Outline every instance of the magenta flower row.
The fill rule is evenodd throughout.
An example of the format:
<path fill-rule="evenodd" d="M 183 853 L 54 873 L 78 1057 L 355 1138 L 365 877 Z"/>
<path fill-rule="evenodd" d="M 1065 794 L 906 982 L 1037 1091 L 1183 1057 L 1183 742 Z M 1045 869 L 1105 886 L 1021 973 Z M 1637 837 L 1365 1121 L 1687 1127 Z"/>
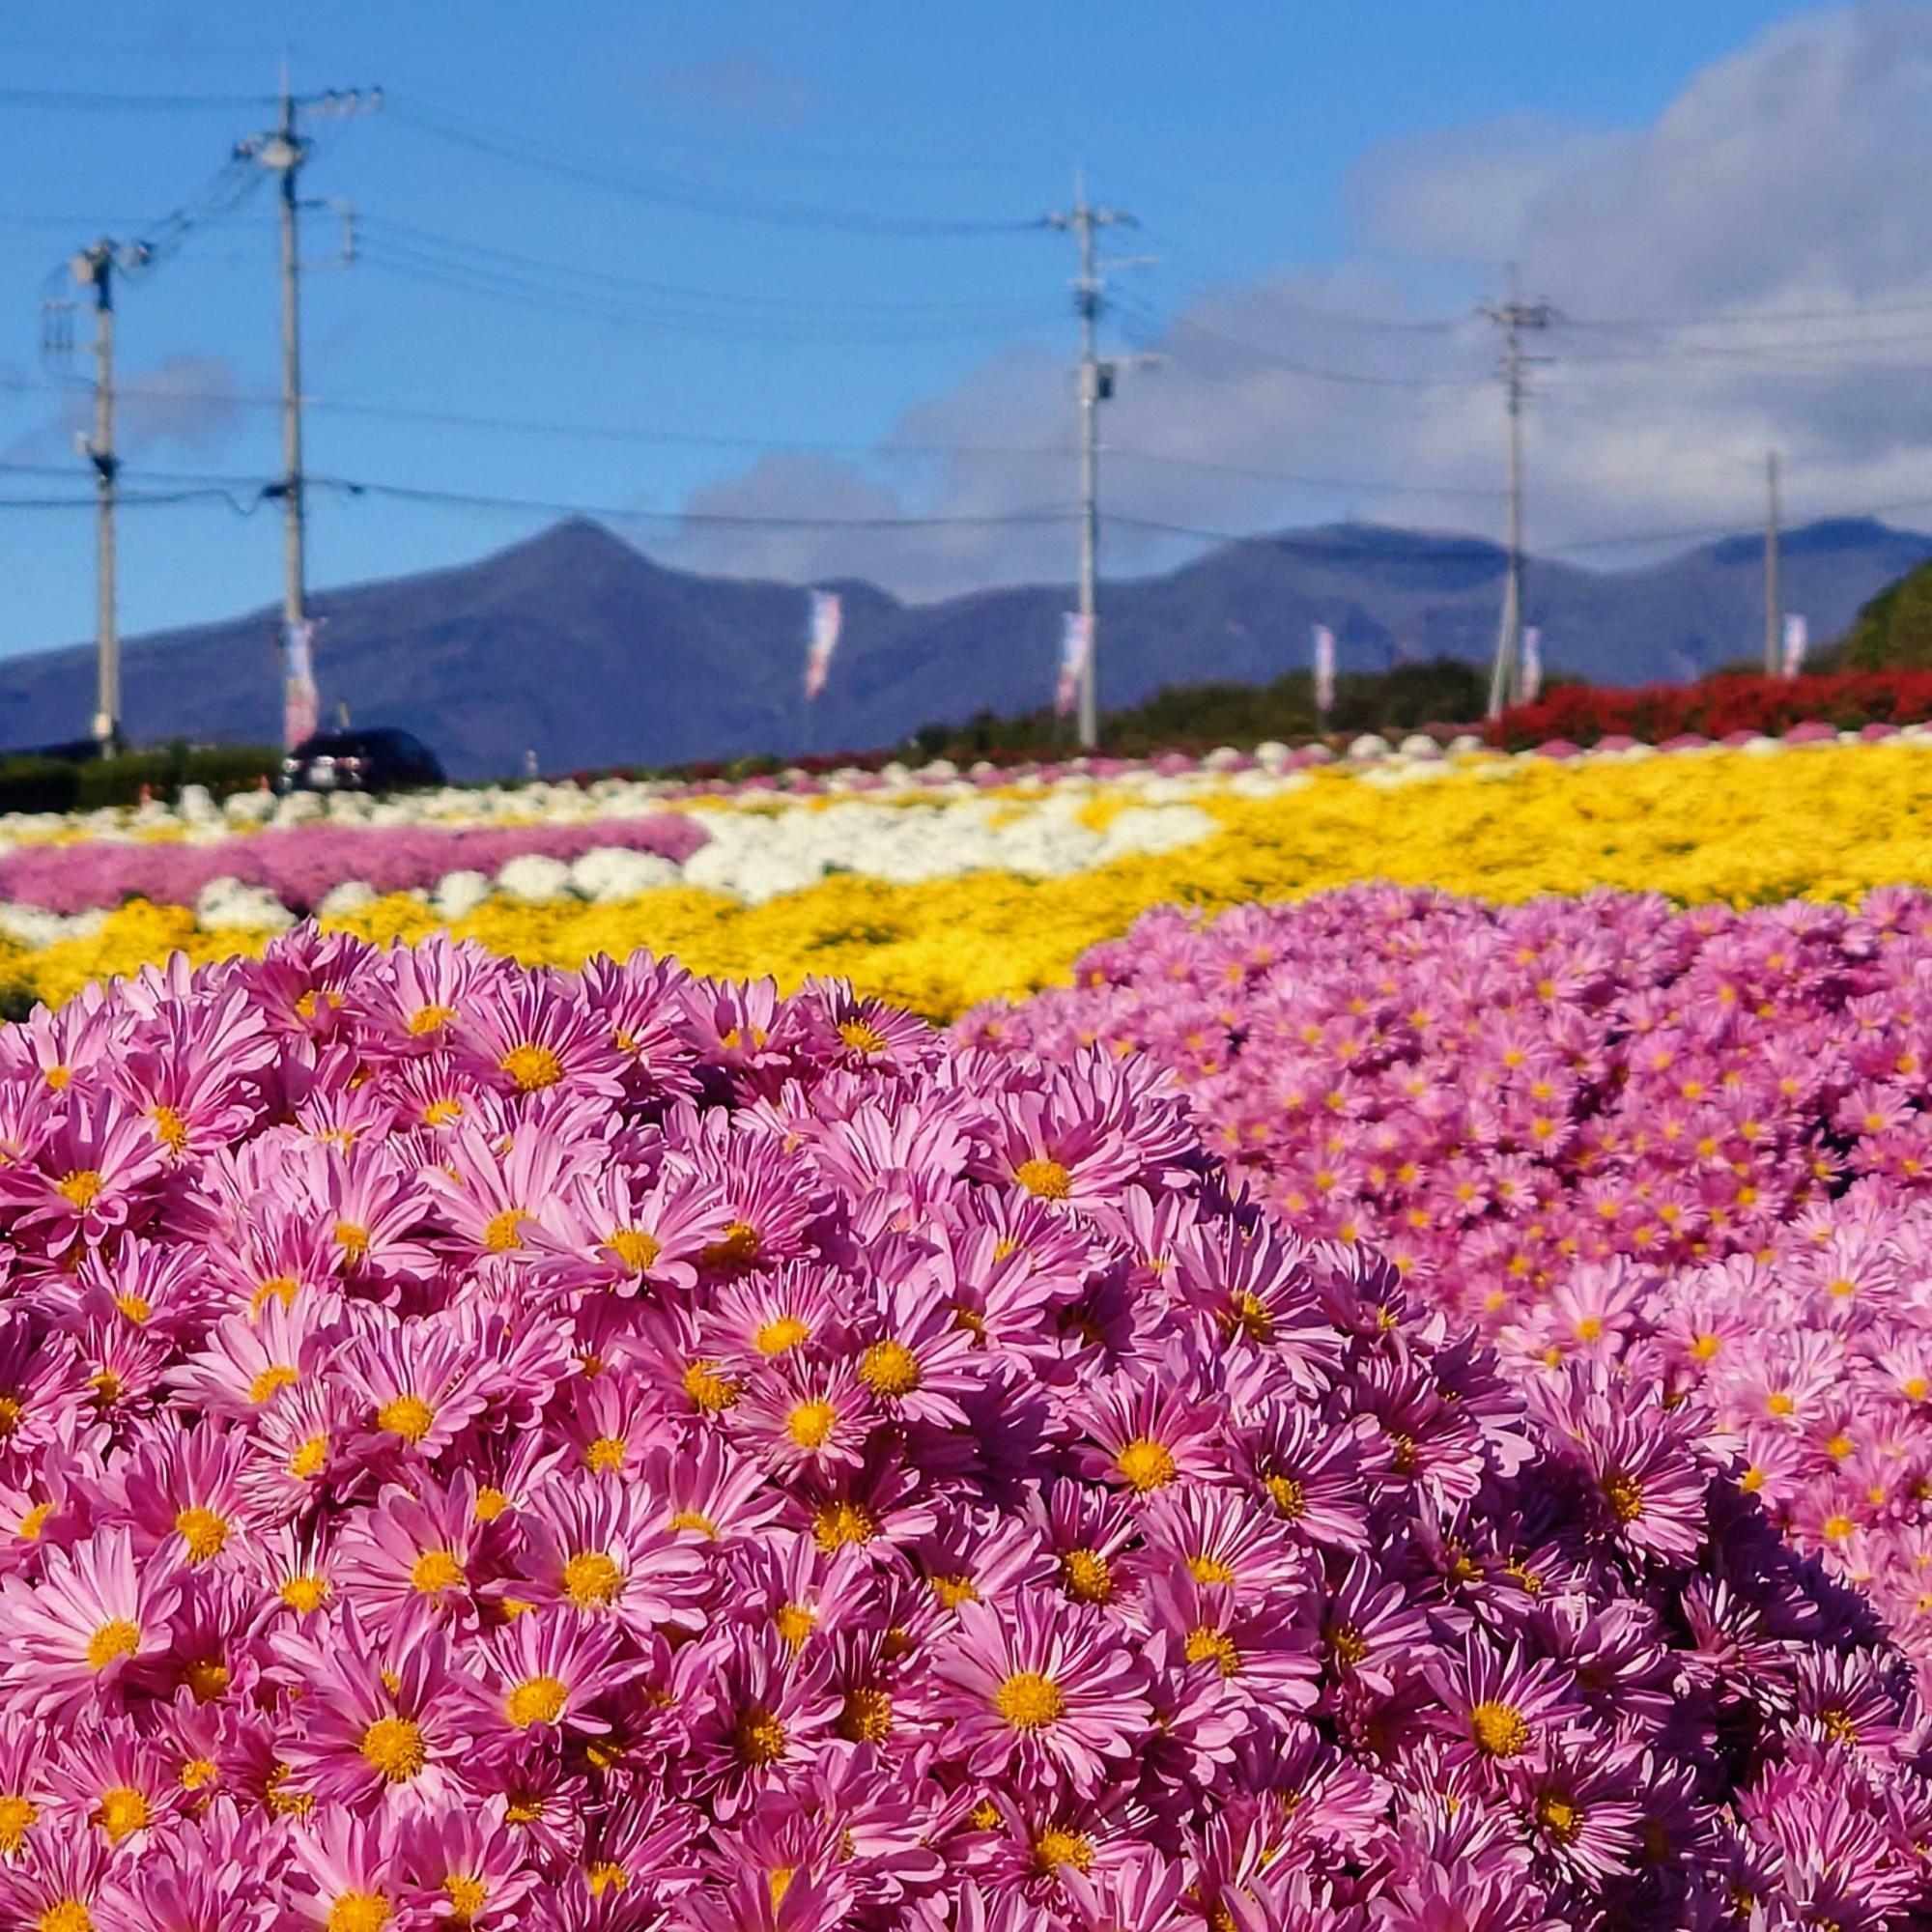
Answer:
<path fill-rule="evenodd" d="M 603 846 L 651 853 L 680 864 L 706 841 L 706 834 L 682 813 L 661 813 L 646 817 L 565 824 L 477 829 L 318 827 L 268 831 L 209 843 L 95 841 L 20 848 L 0 856 L 0 902 L 25 904 L 63 914 L 113 907 L 132 898 L 191 907 L 210 881 L 227 876 L 265 889 L 298 915 L 311 912 L 333 887 L 346 881 L 365 882 L 381 894 L 431 888 L 446 874 L 465 869 L 492 875 L 512 858 L 534 854 L 570 862 Z"/>
<path fill-rule="evenodd" d="M 0 1034 L 0 1923 L 75 1932 L 469 1927 L 1142 1932 L 1910 1924 L 1930 1908 L 1917 1693 L 1863 1603 L 1793 1556 L 1717 1445 L 1707 1408 L 1583 1352 L 1514 1383 L 1367 1250 L 1306 1242 L 1260 1213 L 1150 1062 L 1070 1045 L 1048 1060 L 960 1045 L 841 986 L 704 983 L 642 956 L 556 976 L 442 942 L 388 952 L 308 929 L 249 961 L 149 971 Z M 1382 997 L 1360 919 L 1360 994 Z"/>

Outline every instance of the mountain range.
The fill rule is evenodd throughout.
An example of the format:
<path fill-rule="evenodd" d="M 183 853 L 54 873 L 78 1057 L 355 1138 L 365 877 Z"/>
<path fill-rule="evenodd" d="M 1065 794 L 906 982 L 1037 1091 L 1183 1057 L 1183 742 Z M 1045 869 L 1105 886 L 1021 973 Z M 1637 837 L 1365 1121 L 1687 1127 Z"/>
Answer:
<path fill-rule="evenodd" d="M 864 581 L 826 583 L 843 599 L 843 634 L 826 688 L 809 719 L 800 694 L 808 596 L 798 584 L 696 575 L 659 564 L 594 522 L 573 518 L 469 564 L 316 593 L 317 665 L 326 716 L 344 701 L 356 723 L 404 725 L 440 751 L 454 777 L 480 778 L 517 772 L 532 751 L 544 771 L 891 746 L 921 724 L 1036 708 L 1052 693 L 1067 584 L 1018 585 L 911 605 Z M 1262 682 L 1307 663 L 1311 624 L 1333 627 L 1342 669 L 1382 668 L 1399 656 L 1488 660 L 1494 639 L 1506 554 L 1488 540 L 1376 526 L 1343 525 L 1240 540 L 1157 575 L 1106 582 L 1100 595 L 1102 703 L 1131 703 L 1164 686 L 1216 679 Z M 1685 677 L 1762 652 L 1763 540 L 1741 534 L 1639 566 L 1601 570 L 1537 559 L 1526 568 L 1527 620 L 1542 627 L 1546 665 L 1609 685 Z M 134 639 L 123 646 L 124 714 L 132 739 L 272 742 L 280 726 L 274 614 L 259 613 Z M 1932 537 L 1861 519 L 1802 526 L 1782 540 L 1783 601 L 1821 641 L 1844 630 L 1867 597 L 1932 555 Z M 73 738 L 93 711 L 93 648 L 82 645 L 0 659 L 0 743 L 21 747 Z"/>

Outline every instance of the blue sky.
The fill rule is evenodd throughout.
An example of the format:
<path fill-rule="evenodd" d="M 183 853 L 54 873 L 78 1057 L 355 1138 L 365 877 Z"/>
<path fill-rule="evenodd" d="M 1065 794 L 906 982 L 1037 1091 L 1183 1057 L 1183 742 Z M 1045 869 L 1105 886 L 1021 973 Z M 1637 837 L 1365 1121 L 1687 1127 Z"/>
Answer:
<path fill-rule="evenodd" d="M 366 259 L 307 277 L 308 463 L 318 474 L 668 513 L 698 503 L 794 514 L 969 509 L 1059 494 L 1071 479 L 1060 461 L 957 466 L 867 456 L 867 446 L 927 424 L 940 440 L 1064 444 L 1066 242 L 1047 233 L 918 237 L 689 210 L 678 198 L 932 220 L 1022 220 L 1064 203 L 1079 158 L 1098 197 L 1135 210 L 1157 266 L 1126 275 L 1142 338 L 1160 347 L 1163 319 L 1303 291 L 1295 299 L 1390 317 L 1464 313 L 1497 279 L 1484 211 L 1506 203 L 1559 268 L 1571 226 L 1550 213 L 1541 156 L 1565 156 L 1564 190 L 1590 200 L 1705 74 L 1825 15 L 1744 0 L 1629 0 L 1613 9 L 1386 0 L 1373 8 L 980 1 L 973 5 L 559 4 L 90 5 L 84 36 L 71 7 L 13 0 L 0 26 L 0 88 L 266 97 L 286 37 L 298 87 L 382 83 L 391 107 L 355 123 L 324 124 L 307 191 L 351 199 L 365 222 Z M 159 112 L 0 107 L 0 452 L 14 465 L 70 467 L 71 432 L 36 342 L 50 271 L 96 232 L 132 233 L 199 190 L 267 108 L 226 102 Z M 276 468 L 276 355 L 274 236 L 262 191 L 123 293 L 123 379 L 156 393 L 129 407 L 129 470 L 266 477 Z M 272 512 L 200 505 L 129 511 L 123 520 L 123 628 L 131 632 L 250 609 L 276 595 L 280 542 Z M 1487 528 L 1494 444 L 1459 421 L 1432 440 L 1406 420 L 1284 416 L 1262 443 L 1280 468 L 1440 486 L 1421 520 Z M 345 499 L 316 493 L 310 576 L 324 585 L 462 559 L 540 526 L 544 515 Z M 1054 564 L 1059 535 L 916 556 L 918 532 L 803 549 L 626 524 L 644 549 L 724 568 L 870 568 L 912 594 Z M 0 654 L 82 638 L 92 631 L 92 522 L 82 513 L 0 511 L 7 585 Z M 1321 333 L 1323 359 L 1474 383 L 1490 366 L 1482 327 L 1402 350 L 1398 331 L 1342 336 Z M 1148 498 L 1163 516 L 1195 502 L 1211 528 L 1394 509 L 1375 493 L 1282 489 Z M 1571 529 L 1622 528 L 1617 516 L 1729 516 L 1732 483 L 1680 500 L 1609 490 L 1593 524 L 1587 475 L 1564 482 Z M 1178 451 L 1207 422 L 1187 371 L 1152 375 L 1122 422 Z M 475 124 L 622 176 L 640 191 L 617 192 L 477 150 L 433 130 Z M 346 404 L 607 426 L 639 440 L 506 434 L 354 413 Z M 1868 300 L 1884 278 L 1839 262 L 1804 284 Z M 80 494 L 81 483 L 26 469 L 0 479 L 0 495 Z M 623 291 L 601 275 L 750 298 L 723 304 Z M 1733 301 L 1776 298 L 1780 282 L 1745 262 Z M 338 242 L 333 215 L 310 219 L 307 253 L 321 262 Z M 513 278 L 514 299 L 478 293 L 478 269 Z"/>

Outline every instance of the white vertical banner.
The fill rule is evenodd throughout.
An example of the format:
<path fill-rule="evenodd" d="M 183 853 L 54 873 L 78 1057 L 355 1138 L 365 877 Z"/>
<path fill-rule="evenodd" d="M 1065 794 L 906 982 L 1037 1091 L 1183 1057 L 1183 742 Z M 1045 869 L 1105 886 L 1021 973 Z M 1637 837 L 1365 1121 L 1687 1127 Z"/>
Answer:
<path fill-rule="evenodd" d="M 1543 681 L 1543 660 L 1540 627 L 1525 627 L 1522 633 L 1521 649 L 1522 654 L 1521 672 L 1522 700 L 1526 703 L 1534 703 L 1540 695 Z"/>
<path fill-rule="evenodd" d="M 1782 675 L 1785 680 L 1793 680 L 1800 674 L 1808 646 L 1808 626 L 1804 614 L 1792 613 L 1785 616 L 1783 631 Z"/>
<path fill-rule="evenodd" d="M 1074 712 L 1085 668 L 1092 649 L 1094 625 L 1092 617 L 1076 612 L 1066 612 L 1063 622 L 1061 661 L 1055 702 L 1056 715 L 1065 717 Z"/>
<path fill-rule="evenodd" d="M 285 681 L 283 732 L 286 750 L 295 748 L 317 731 L 319 701 L 313 664 L 314 620 L 304 620 L 284 624 L 282 636 Z"/>
<path fill-rule="evenodd" d="M 836 593 L 814 590 L 811 594 L 804 694 L 808 702 L 816 699 L 825 685 L 830 664 L 839 639 L 842 623 L 842 602 Z"/>
<path fill-rule="evenodd" d="M 1335 695 L 1336 661 L 1336 639 L 1331 627 L 1318 624 L 1312 630 L 1314 696 L 1317 712 L 1324 715 L 1332 708 Z"/>

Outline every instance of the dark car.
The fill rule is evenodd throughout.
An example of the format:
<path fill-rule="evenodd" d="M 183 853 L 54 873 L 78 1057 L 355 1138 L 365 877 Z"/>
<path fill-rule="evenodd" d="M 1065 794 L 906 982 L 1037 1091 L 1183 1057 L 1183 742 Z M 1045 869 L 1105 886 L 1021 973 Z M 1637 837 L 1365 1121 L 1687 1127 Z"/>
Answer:
<path fill-rule="evenodd" d="M 444 771 L 437 756 L 411 733 L 387 727 L 332 731 L 309 737 L 283 759 L 275 789 L 283 794 L 294 791 L 383 793 L 438 786 L 447 782 Z"/>

